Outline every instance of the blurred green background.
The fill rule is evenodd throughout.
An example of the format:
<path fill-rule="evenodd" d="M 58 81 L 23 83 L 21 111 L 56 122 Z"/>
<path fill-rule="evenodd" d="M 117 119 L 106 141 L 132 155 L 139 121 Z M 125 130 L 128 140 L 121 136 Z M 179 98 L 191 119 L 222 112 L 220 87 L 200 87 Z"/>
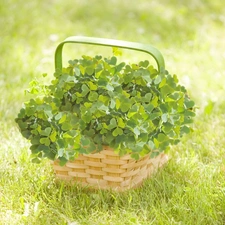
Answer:
<path fill-rule="evenodd" d="M 224 70 L 225 48 L 224 40 L 225 8 L 220 0 L 211 1 L 191 0 L 176 0 L 150 1 L 142 0 L 138 1 L 132 0 L 107 0 L 99 1 L 95 0 L 71 1 L 50 0 L 46 1 L 41 0 L 26 2 L 19 0 L 2 0 L 0 4 L 0 37 L 1 63 L 0 68 L 1 90 L 3 97 L 1 101 L 1 117 L 6 116 L 5 109 L 7 109 L 7 114 L 12 114 L 12 110 L 20 104 L 24 88 L 29 81 L 45 72 L 51 75 L 54 71 L 53 53 L 58 43 L 69 36 L 80 35 L 119 39 L 151 44 L 159 49 L 165 58 L 167 71 L 177 74 L 181 81 L 186 84 L 196 99 L 198 104 L 206 104 L 207 100 L 217 101 L 222 98 L 224 90 Z M 80 53 L 87 55 L 90 49 L 69 45 L 71 57 L 80 57 Z M 130 58 L 134 57 L 135 53 L 130 53 Z M 17 102 L 12 101 L 16 96 Z"/>

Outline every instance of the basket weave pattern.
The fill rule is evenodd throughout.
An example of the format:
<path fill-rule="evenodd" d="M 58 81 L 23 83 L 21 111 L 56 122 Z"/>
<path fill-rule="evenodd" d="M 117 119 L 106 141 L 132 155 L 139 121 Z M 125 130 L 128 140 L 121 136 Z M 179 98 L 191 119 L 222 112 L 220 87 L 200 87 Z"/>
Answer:
<path fill-rule="evenodd" d="M 56 175 L 59 179 L 74 181 L 79 183 L 83 186 L 89 186 L 93 188 L 102 189 L 110 189 L 119 191 L 123 191 L 128 189 L 133 188 L 141 184 L 143 180 L 149 177 L 160 167 L 166 163 L 168 159 L 167 155 L 163 153 L 154 158 L 149 158 L 149 154 L 137 161 L 129 156 L 131 155 L 119 156 L 110 148 L 106 146 L 101 152 L 92 154 L 84 155 L 80 155 L 77 159 L 73 161 L 67 162 L 65 166 L 61 167 L 56 160 L 53 163 L 53 168 Z"/>

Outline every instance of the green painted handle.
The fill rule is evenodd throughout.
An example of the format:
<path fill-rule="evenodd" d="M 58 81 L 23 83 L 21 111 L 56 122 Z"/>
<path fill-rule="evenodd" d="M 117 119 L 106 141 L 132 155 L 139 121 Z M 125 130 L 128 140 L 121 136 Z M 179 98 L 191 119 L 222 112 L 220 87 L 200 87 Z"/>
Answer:
<path fill-rule="evenodd" d="M 130 42 L 118 40 L 109 39 L 101 38 L 89 37 L 77 36 L 73 36 L 67 38 L 57 46 L 55 53 L 55 69 L 56 71 L 60 70 L 61 72 L 62 68 L 62 52 L 64 44 L 69 43 L 91 44 L 93 45 L 108 46 L 117 47 L 145 52 L 151 55 L 156 61 L 158 68 L 159 73 L 165 69 L 165 64 L 164 59 L 162 55 L 159 50 L 152 46 L 134 42 Z"/>

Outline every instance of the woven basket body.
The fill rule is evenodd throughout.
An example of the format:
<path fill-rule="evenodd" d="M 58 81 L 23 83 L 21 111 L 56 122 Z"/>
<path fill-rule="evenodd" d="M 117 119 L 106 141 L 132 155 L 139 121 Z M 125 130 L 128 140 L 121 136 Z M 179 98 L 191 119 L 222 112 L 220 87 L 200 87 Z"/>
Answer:
<path fill-rule="evenodd" d="M 84 155 L 80 155 L 76 160 L 68 162 L 63 167 L 58 164 L 58 160 L 53 162 L 53 168 L 57 178 L 77 182 L 84 186 L 88 186 L 92 188 L 103 189 L 110 189 L 118 191 L 122 191 L 139 186 L 143 181 L 145 179 L 149 177 L 160 167 L 166 163 L 168 159 L 167 155 L 163 153 L 154 158 L 149 158 L 149 154 L 138 160 L 136 160 L 130 157 L 130 155 L 120 156 L 114 153 L 114 151 L 108 147 L 104 147 L 104 148 L 101 152 L 92 154 Z"/>

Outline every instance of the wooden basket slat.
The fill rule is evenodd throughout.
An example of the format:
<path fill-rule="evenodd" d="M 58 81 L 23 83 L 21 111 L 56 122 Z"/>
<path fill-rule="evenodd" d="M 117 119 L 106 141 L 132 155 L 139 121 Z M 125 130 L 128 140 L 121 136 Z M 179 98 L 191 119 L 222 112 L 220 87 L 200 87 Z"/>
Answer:
<path fill-rule="evenodd" d="M 106 180 L 100 179 L 88 178 L 86 179 L 88 183 L 96 186 L 107 186 L 107 182 L 108 183 Z"/>
<path fill-rule="evenodd" d="M 101 170 L 87 169 L 86 168 L 86 173 L 87 173 L 91 175 L 103 175 L 101 176 L 106 175 L 108 174 L 104 171 L 102 170 Z"/>
<path fill-rule="evenodd" d="M 96 153 L 94 154 L 88 154 L 90 155 L 85 154 L 84 156 L 88 158 L 92 158 L 101 159 L 106 158 L 106 155 L 100 153 Z"/>
<path fill-rule="evenodd" d="M 143 182 L 144 179 L 146 179 L 146 174 L 141 175 L 143 176 L 135 176 L 132 180 L 133 185 L 136 185 L 142 182 Z"/>
<path fill-rule="evenodd" d="M 90 174 L 83 172 L 85 173 L 79 172 L 74 171 L 72 172 L 68 172 L 68 175 L 74 177 L 85 178 L 90 177 Z"/>
<path fill-rule="evenodd" d="M 139 173 L 140 172 L 140 168 L 136 168 L 136 169 L 131 170 L 121 174 L 121 177 L 131 177 Z"/>
<path fill-rule="evenodd" d="M 87 159 L 86 155 L 83 154 L 83 155 L 80 154 L 77 159 L 78 160 L 86 160 Z"/>
<path fill-rule="evenodd" d="M 158 156 L 152 159 L 148 155 L 136 161 L 129 156 L 131 155 L 120 156 L 115 153 L 111 148 L 106 147 L 100 152 L 87 155 L 80 155 L 75 161 L 69 162 L 63 167 L 59 166 L 58 161 L 54 161 L 52 164 L 55 171 L 57 177 L 64 180 L 70 180 L 81 183 L 82 186 L 87 186 L 88 184 L 91 188 L 104 189 L 112 189 L 118 191 L 122 191 L 139 186 L 146 178 L 151 176 L 157 169 L 168 161 L 168 157 L 162 153 Z"/>
<path fill-rule="evenodd" d="M 127 164 L 127 160 L 123 160 L 109 159 L 103 159 L 102 162 L 106 164 L 118 165 L 122 165 Z"/>
<path fill-rule="evenodd" d="M 125 180 L 122 182 L 121 182 L 120 186 L 124 188 L 125 187 L 131 187 L 132 182 L 131 184 L 132 181 L 132 177 L 128 178 L 130 179 Z"/>
<path fill-rule="evenodd" d="M 67 162 L 66 165 L 68 168 L 75 169 L 88 169 L 89 167 L 87 165 L 83 164 L 77 164 L 77 162 L 75 161 L 73 162 Z"/>
<path fill-rule="evenodd" d="M 103 179 L 107 181 L 118 182 L 122 182 L 125 180 L 121 177 L 117 177 L 109 176 L 103 176 Z"/>
<path fill-rule="evenodd" d="M 106 168 L 102 168 L 102 170 L 109 173 L 112 172 L 112 169 L 114 173 L 116 173 L 121 174 L 126 172 L 127 170 L 119 168 L 118 168 L 104 167 Z"/>
<path fill-rule="evenodd" d="M 146 157 L 146 159 L 138 161 L 135 163 L 134 168 L 136 167 L 140 167 L 147 164 L 148 163 L 148 159 Z"/>
<path fill-rule="evenodd" d="M 127 155 L 124 155 L 119 158 L 122 160 L 130 160 L 134 161 L 133 157 L 132 159 L 131 157 L 128 153 Z"/>
<path fill-rule="evenodd" d="M 102 168 L 100 167 L 104 167 L 108 166 L 104 163 L 91 161 L 89 160 L 85 161 L 84 160 L 84 164 L 90 166 L 99 168 L 98 167 Z"/>
<path fill-rule="evenodd" d="M 99 180 L 97 179 L 92 178 L 88 178 L 86 179 L 88 184 L 90 184 L 92 188 L 98 188 L 107 187 L 108 183 L 108 181 L 100 179 Z"/>
<path fill-rule="evenodd" d="M 168 155 L 164 154 L 163 154 L 159 156 L 161 157 L 160 158 L 159 167 L 162 167 L 168 160 Z"/>
<path fill-rule="evenodd" d="M 110 151 L 112 150 L 108 147 L 104 148 L 101 152 L 101 154 L 102 154 L 106 156 L 118 156 L 113 152 L 115 151 Z"/>
<path fill-rule="evenodd" d="M 120 166 L 121 169 L 130 169 L 135 167 L 136 163 L 135 161 L 131 161 L 133 162 L 128 162 L 128 163 Z"/>
<path fill-rule="evenodd" d="M 141 168 L 140 169 L 139 173 L 142 174 L 142 177 L 147 177 L 148 175 L 147 165 Z"/>

